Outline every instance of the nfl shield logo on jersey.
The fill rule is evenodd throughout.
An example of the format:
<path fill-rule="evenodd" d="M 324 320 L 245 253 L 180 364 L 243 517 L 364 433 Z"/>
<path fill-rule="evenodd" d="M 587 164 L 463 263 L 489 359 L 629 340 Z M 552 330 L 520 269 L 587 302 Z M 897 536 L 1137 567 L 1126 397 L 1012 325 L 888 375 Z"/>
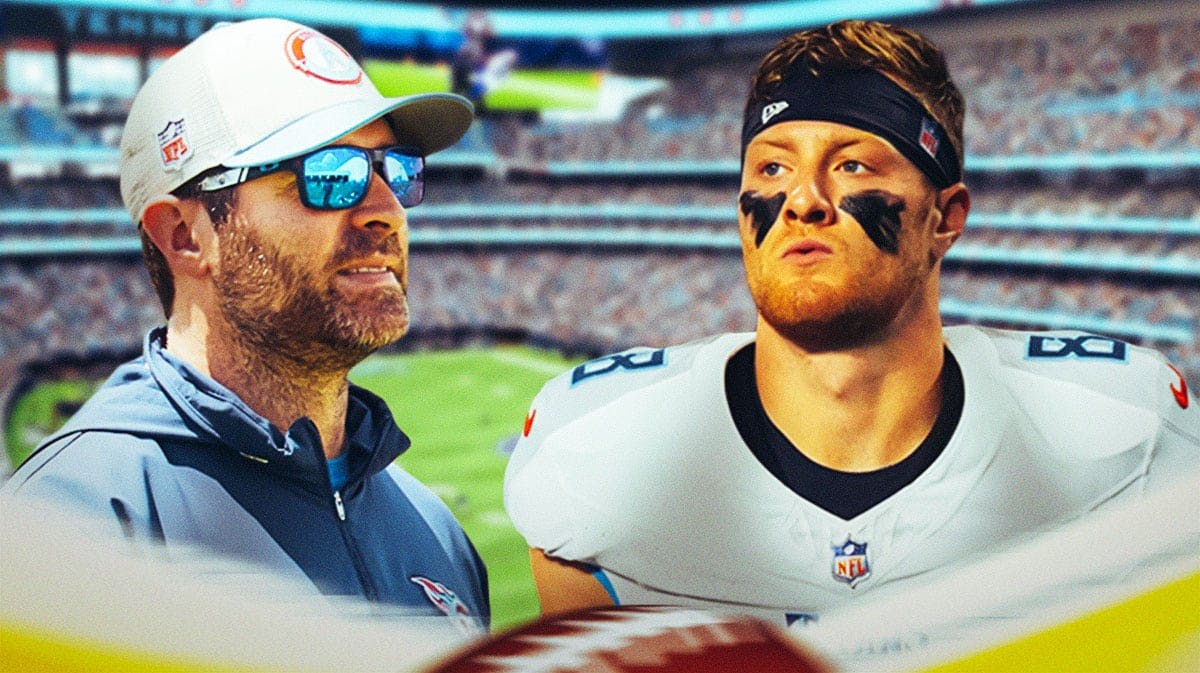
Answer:
<path fill-rule="evenodd" d="M 835 579 L 846 583 L 852 588 L 870 575 L 870 567 L 867 554 L 867 543 L 854 542 L 848 535 L 846 540 L 841 544 L 833 546 L 833 553 L 832 574 Z"/>

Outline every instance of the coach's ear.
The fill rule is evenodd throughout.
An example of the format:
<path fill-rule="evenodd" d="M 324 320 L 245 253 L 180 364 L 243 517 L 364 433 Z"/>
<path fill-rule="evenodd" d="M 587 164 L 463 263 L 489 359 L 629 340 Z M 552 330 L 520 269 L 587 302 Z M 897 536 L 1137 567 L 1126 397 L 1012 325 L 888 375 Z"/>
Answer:
<path fill-rule="evenodd" d="M 936 243 L 937 258 L 941 260 L 953 244 L 962 234 L 970 207 L 970 198 L 968 188 L 961 181 L 937 192 L 937 208 L 941 218 L 933 232 Z"/>
<path fill-rule="evenodd" d="M 169 194 L 152 199 L 142 213 L 142 226 L 147 235 L 163 255 L 174 275 L 201 278 L 210 274 L 212 266 L 212 256 L 216 251 L 214 231 L 201 204 L 191 200 L 182 200 Z"/>

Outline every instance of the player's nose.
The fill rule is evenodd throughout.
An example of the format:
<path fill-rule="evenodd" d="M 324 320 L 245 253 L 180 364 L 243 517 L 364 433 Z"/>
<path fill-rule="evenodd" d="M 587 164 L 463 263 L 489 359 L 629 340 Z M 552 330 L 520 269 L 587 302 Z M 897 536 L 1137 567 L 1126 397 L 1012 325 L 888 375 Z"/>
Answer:
<path fill-rule="evenodd" d="M 805 224 L 818 226 L 832 224 L 834 212 L 832 204 L 821 185 L 814 179 L 803 179 L 798 181 L 788 190 L 782 214 L 785 222 L 792 224 Z"/>

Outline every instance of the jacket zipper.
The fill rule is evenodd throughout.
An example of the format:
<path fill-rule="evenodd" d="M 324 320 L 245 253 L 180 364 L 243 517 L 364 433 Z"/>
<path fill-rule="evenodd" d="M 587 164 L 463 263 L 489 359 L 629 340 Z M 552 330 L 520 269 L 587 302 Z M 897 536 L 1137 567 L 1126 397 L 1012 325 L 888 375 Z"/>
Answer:
<path fill-rule="evenodd" d="M 364 597 L 370 601 L 379 601 L 379 592 L 367 571 L 367 567 L 357 545 L 347 529 L 347 518 L 345 508 L 340 489 L 334 490 L 328 470 L 324 469 L 324 482 L 327 488 L 332 494 L 332 499 L 338 521 L 338 528 L 352 565 L 361 585 Z M 323 467 L 325 458 L 323 449 L 318 440 L 314 449 L 320 463 Z"/>
<path fill-rule="evenodd" d="M 335 506 L 339 520 L 343 522 L 346 520 L 345 512 L 340 492 L 335 490 L 333 493 L 333 497 Z"/>
<path fill-rule="evenodd" d="M 333 501 L 339 522 L 338 527 L 340 531 L 350 559 L 362 586 L 364 596 L 368 601 L 379 601 L 379 593 L 372 580 L 360 551 L 347 529 L 345 509 L 340 491 L 333 491 Z"/>

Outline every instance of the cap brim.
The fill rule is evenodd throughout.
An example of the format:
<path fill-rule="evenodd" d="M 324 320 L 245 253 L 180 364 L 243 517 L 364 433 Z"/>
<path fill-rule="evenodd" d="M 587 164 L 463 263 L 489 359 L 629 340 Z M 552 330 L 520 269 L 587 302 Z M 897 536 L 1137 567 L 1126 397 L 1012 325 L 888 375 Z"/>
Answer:
<path fill-rule="evenodd" d="M 237 152 L 222 164 L 229 167 L 256 166 L 286 159 L 320 148 L 380 118 L 389 117 L 400 145 L 417 150 L 424 157 L 451 146 L 465 134 L 473 120 L 473 106 L 467 99 L 451 93 L 427 93 L 398 98 L 384 98 L 373 100 L 356 100 L 331 106 L 304 116 L 254 144 Z"/>

